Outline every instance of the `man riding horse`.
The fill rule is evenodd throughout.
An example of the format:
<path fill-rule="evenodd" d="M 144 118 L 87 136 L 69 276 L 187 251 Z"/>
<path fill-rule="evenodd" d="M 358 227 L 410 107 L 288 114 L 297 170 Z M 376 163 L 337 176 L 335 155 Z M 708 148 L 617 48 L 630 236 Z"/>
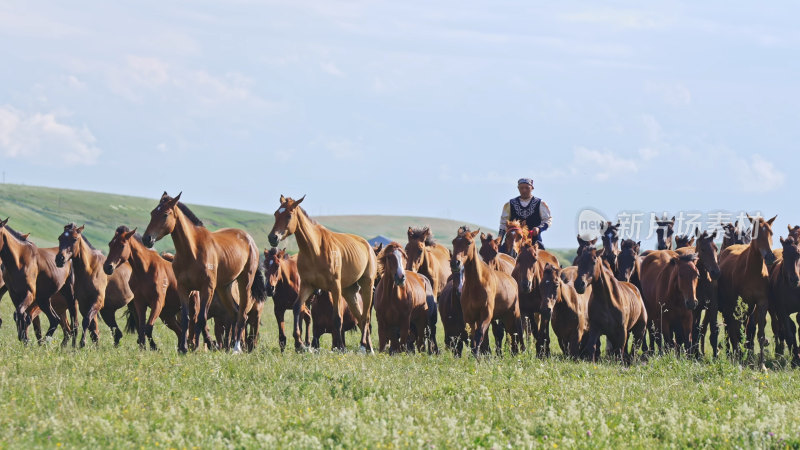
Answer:
<path fill-rule="evenodd" d="M 531 235 L 532 240 L 539 242 L 539 246 L 543 249 L 541 233 L 549 228 L 552 220 L 550 210 L 546 203 L 541 199 L 533 196 L 533 180 L 530 178 L 522 178 L 518 180 L 518 188 L 520 195 L 512 199 L 503 206 L 500 221 L 499 234 L 504 240 L 506 234 L 508 221 L 517 220 L 525 223 Z M 501 248 L 505 247 L 501 243 Z"/>

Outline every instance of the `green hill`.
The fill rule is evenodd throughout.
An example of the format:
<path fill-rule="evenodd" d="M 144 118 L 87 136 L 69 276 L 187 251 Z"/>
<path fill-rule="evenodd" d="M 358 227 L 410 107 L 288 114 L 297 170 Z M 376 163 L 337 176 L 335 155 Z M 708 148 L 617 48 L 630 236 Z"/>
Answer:
<path fill-rule="evenodd" d="M 40 246 L 49 247 L 57 245 L 57 238 L 64 225 L 70 222 L 86 225 L 85 235 L 99 249 L 105 251 L 116 227 L 122 225 L 138 227 L 141 232 L 149 220 L 149 214 L 158 199 L 151 199 L 103 193 L 8 184 L 0 184 L 0 216 L 10 218 L 9 226 L 23 233 L 31 233 L 30 239 Z M 409 226 L 430 225 L 435 237 L 448 246 L 456 229 L 464 223 L 445 219 L 408 216 L 353 215 L 349 216 L 318 216 L 313 218 L 333 231 L 354 233 L 369 239 L 379 234 L 402 243 L 406 241 L 406 231 Z M 267 235 L 273 224 L 273 215 L 211 206 L 187 204 L 210 230 L 228 227 L 242 228 L 253 236 L 260 248 L 268 247 Z M 167 237 L 156 245 L 158 250 L 172 250 L 171 238 Z M 296 250 L 295 241 L 291 238 L 284 244 L 291 252 Z M 562 251 L 555 250 L 559 257 L 563 259 Z"/>

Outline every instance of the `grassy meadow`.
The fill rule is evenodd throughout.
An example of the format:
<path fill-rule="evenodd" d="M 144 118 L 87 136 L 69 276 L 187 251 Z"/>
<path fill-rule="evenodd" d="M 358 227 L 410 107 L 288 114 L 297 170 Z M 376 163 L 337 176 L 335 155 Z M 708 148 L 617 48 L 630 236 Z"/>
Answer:
<path fill-rule="evenodd" d="M 108 328 L 101 325 L 101 344 L 83 349 L 60 349 L 61 330 L 50 343 L 24 346 L 16 341 L 11 304 L 7 296 L 0 303 L 0 428 L 0 448 L 152 448 L 289 447 L 306 448 L 457 447 L 527 448 L 664 447 L 800 447 L 800 371 L 786 367 L 786 362 L 769 354 L 767 373 L 720 358 L 699 360 L 663 355 L 625 367 L 611 360 L 594 364 L 563 359 L 553 340 L 553 358 L 541 360 L 530 352 L 517 356 L 471 358 L 445 355 L 362 355 L 356 352 L 357 334 L 348 335 L 349 352 L 279 353 L 271 298 L 265 307 L 260 343 L 255 353 L 239 355 L 211 351 L 177 355 L 175 336 L 159 322 L 154 332 L 161 351 L 139 351 L 133 335 L 125 335 L 119 348 L 114 348 Z M 42 245 L 52 245 L 64 222 L 86 222 L 88 236 L 103 250 L 116 224 L 144 225 L 155 200 L 20 186 L 1 185 L 0 215 L 12 217 L 10 224 Z M 408 223 L 430 223 L 435 230 L 458 226 L 457 222 L 410 218 L 357 218 L 321 218 L 322 223 L 366 236 L 382 234 L 403 242 Z M 210 227 L 237 226 L 248 229 L 263 247 L 271 215 L 196 206 L 191 207 Z M 322 339 L 323 349 L 331 348 L 329 335 Z"/>

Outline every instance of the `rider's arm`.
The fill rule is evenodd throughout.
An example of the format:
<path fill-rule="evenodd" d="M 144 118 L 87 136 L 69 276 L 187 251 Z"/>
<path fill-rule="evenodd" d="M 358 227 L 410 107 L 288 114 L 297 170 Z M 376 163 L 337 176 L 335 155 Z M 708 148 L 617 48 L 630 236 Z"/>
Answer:
<path fill-rule="evenodd" d="M 540 231 L 544 231 L 548 229 L 552 222 L 552 219 L 550 210 L 546 203 L 542 199 L 539 206 L 539 211 L 541 219 L 541 223 L 538 227 Z"/>
<path fill-rule="evenodd" d="M 505 235 L 507 223 L 509 219 L 510 215 L 510 204 L 508 201 L 503 207 L 501 214 L 499 228 L 499 232 L 498 234 L 501 238 Z"/>

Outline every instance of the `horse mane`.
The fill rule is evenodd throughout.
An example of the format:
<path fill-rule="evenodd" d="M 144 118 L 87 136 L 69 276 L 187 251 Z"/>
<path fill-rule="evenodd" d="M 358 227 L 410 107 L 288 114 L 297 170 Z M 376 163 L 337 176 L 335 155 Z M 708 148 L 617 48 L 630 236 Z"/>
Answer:
<path fill-rule="evenodd" d="M 689 254 L 683 254 L 678 256 L 678 260 L 682 262 L 695 262 L 698 258 L 698 257 L 697 253 L 691 253 Z"/>
<path fill-rule="evenodd" d="M 181 211 L 194 225 L 199 226 L 204 226 L 203 222 L 184 204 L 178 201 L 177 206 Z"/>
<path fill-rule="evenodd" d="M 424 242 L 425 246 L 429 246 L 434 247 L 438 245 L 433 237 L 432 232 L 429 226 L 422 227 L 410 227 L 409 238 L 422 238 L 427 231 L 428 235 Z"/>
<path fill-rule="evenodd" d="M 9 226 L 5 225 L 4 227 L 15 239 L 21 243 L 28 243 L 31 241 L 28 241 L 26 237 L 20 233 Z"/>
<path fill-rule="evenodd" d="M 467 225 L 463 225 L 459 227 L 457 232 L 457 236 L 461 236 L 471 231 L 469 226 Z"/>
<path fill-rule="evenodd" d="M 377 274 L 383 274 L 385 269 L 385 260 L 389 255 L 395 251 L 400 251 L 403 257 L 407 259 L 406 253 L 402 246 L 398 243 L 393 241 L 385 246 L 377 257 Z"/>
<path fill-rule="evenodd" d="M 127 226 L 123 225 L 120 225 L 114 232 L 118 234 L 127 233 L 131 231 Z M 142 243 L 142 236 L 137 232 L 132 236 L 140 243 Z"/>

